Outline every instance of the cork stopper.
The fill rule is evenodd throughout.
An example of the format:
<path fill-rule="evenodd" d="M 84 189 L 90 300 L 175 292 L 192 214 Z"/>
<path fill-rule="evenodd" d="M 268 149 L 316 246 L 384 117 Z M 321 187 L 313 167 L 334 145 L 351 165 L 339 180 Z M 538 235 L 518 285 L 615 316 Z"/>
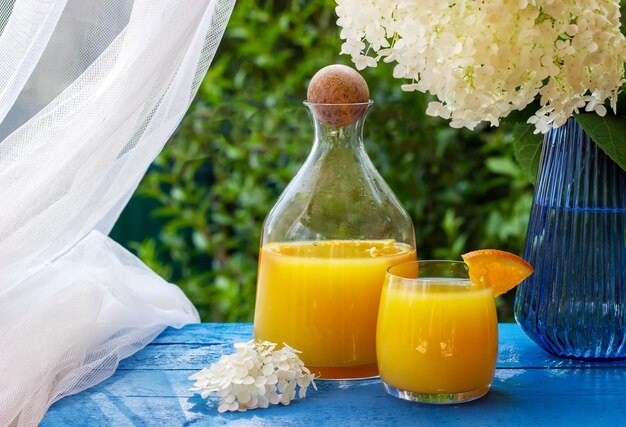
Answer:
<path fill-rule="evenodd" d="M 369 90 L 366 82 L 358 72 L 348 66 L 336 64 L 324 67 L 313 76 L 307 91 L 307 101 L 312 104 L 324 104 L 312 106 L 313 112 L 319 120 L 327 124 L 335 126 L 344 126 L 354 123 L 364 115 L 367 110 L 367 104 L 369 100 Z"/>

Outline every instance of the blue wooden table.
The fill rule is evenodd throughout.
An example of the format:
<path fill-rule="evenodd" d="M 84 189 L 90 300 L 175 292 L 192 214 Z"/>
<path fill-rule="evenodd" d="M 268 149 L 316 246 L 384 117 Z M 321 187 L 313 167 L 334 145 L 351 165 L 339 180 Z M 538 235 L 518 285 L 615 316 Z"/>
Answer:
<path fill-rule="evenodd" d="M 242 413 L 217 414 L 217 399 L 204 400 L 188 391 L 193 384 L 187 377 L 218 359 L 220 355 L 233 352 L 232 343 L 249 340 L 252 332 L 251 324 L 202 324 L 188 326 L 180 330 L 168 329 L 151 344 L 130 358 L 123 361 L 114 376 L 89 390 L 66 398 L 54 404 L 42 422 L 42 426 L 105 425 L 121 426 L 128 425 L 276 425 L 342 425 L 370 426 L 374 425 L 467 426 L 626 426 L 626 361 L 606 362 L 587 362 L 555 358 L 542 351 L 513 324 L 500 324 L 500 337 L 498 367 L 492 389 L 486 397 L 474 402 L 449 406 L 432 406 L 407 402 L 387 396 L 379 380 L 357 381 L 319 382 L 319 392 L 310 389 L 306 399 L 296 401 L 287 407 L 279 406 Z"/>

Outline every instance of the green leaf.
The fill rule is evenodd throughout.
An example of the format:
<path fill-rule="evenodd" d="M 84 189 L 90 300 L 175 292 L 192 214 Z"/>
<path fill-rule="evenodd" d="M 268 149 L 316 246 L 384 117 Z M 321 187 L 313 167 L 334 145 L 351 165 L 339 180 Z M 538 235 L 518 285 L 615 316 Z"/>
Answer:
<path fill-rule="evenodd" d="M 496 174 L 514 177 L 518 176 L 519 169 L 518 165 L 509 157 L 491 157 L 486 160 L 486 165 L 487 169 Z"/>
<path fill-rule="evenodd" d="M 530 182 L 534 184 L 537 176 L 543 137 L 541 134 L 534 134 L 534 125 L 526 123 L 516 123 L 513 130 L 514 148 L 514 155 Z"/>
<path fill-rule="evenodd" d="M 623 169 L 626 171 L 626 117 L 620 116 L 609 115 L 602 117 L 595 114 L 579 114 L 575 118 L 587 134 L 605 153 Z"/>

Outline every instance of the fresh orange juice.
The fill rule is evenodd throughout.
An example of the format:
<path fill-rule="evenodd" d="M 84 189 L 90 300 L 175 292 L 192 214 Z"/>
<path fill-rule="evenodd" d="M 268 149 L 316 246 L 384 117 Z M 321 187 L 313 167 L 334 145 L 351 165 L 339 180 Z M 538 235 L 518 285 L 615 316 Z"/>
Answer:
<path fill-rule="evenodd" d="M 381 379 L 387 384 L 398 389 L 415 393 L 432 395 L 470 392 L 490 385 L 495 371 L 497 352 L 497 318 L 493 292 L 491 288 L 473 284 L 469 279 L 440 278 L 407 280 L 399 280 L 390 284 L 386 283 L 382 291 L 377 333 L 377 353 Z"/>
<path fill-rule="evenodd" d="M 384 280 L 386 269 L 392 265 L 416 259 L 414 248 L 391 240 L 381 241 L 334 241 L 279 243 L 268 243 L 261 248 L 254 325 L 254 338 L 280 343 L 285 343 L 302 352 L 301 358 L 312 372 L 321 374 L 323 378 L 349 378 L 373 376 L 377 375 L 376 357 L 376 323 L 381 291 Z"/>

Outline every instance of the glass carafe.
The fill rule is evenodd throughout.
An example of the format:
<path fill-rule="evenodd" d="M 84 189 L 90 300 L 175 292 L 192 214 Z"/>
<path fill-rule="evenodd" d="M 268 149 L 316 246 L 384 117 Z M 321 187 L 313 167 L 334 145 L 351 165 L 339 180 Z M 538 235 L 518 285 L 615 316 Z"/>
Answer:
<path fill-rule="evenodd" d="M 416 258 L 414 229 L 410 218 L 375 168 L 365 151 L 362 136 L 364 120 L 372 102 L 353 104 L 305 104 L 310 110 L 315 129 L 313 148 L 304 164 L 277 201 L 264 223 L 261 245 L 254 324 L 255 338 L 288 345 L 302 352 L 300 356 L 310 370 L 324 378 L 365 378 L 377 375 L 375 341 L 378 306 L 386 269 L 392 265 Z"/>

